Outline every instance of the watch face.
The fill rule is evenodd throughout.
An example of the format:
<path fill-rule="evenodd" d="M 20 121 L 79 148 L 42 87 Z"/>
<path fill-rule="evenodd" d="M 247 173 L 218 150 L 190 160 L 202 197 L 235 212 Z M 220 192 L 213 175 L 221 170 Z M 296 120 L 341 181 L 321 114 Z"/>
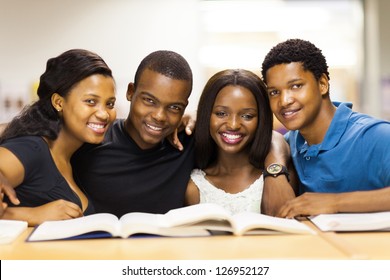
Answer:
<path fill-rule="evenodd" d="M 282 166 L 279 164 L 271 164 L 267 169 L 267 171 L 271 174 L 277 174 L 282 170 Z"/>

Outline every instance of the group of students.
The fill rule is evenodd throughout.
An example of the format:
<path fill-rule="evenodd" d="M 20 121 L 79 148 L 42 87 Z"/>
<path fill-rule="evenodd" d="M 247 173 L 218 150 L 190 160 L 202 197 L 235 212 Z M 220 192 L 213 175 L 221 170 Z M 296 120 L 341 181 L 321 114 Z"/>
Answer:
<path fill-rule="evenodd" d="M 69 219 L 97 212 L 113 213 L 118 216 L 131 212 L 164 213 L 172 209 L 198 203 L 211 202 L 221 204 L 232 213 L 251 211 L 287 218 L 324 213 L 351 212 L 366 212 L 390 210 L 390 161 L 390 123 L 352 111 L 350 103 L 333 103 L 330 98 L 328 65 L 320 49 L 307 40 L 291 39 L 278 44 L 269 51 L 262 64 L 262 78 L 245 69 L 229 69 L 218 72 L 207 81 L 199 100 L 195 124 L 183 117 L 192 89 L 193 78 L 190 66 L 182 56 L 172 51 L 156 51 L 144 58 L 138 67 L 133 82 L 129 83 L 126 95 L 131 104 L 127 119 L 115 119 L 115 83 L 109 68 L 100 56 L 85 50 L 70 50 L 48 61 L 45 73 L 41 76 L 38 91 L 39 99 L 8 124 L 0 137 L 0 216 L 4 219 L 26 220 L 32 226 L 47 220 Z M 273 130 L 273 114 L 289 131 L 284 137 Z"/>

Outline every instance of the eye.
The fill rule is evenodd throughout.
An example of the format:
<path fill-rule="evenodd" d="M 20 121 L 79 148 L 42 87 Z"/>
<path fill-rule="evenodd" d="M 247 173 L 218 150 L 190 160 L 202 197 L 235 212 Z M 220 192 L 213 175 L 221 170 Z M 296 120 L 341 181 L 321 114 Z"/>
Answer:
<path fill-rule="evenodd" d="M 145 103 L 153 105 L 151 104 L 155 104 L 155 101 L 153 99 L 146 97 L 144 97 L 143 100 Z"/>
<path fill-rule="evenodd" d="M 255 116 L 251 114 L 245 114 L 241 116 L 243 117 L 242 118 L 245 120 L 252 120 Z"/>
<path fill-rule="evenodd" d="M 269 96 L 273 97 L 271 96 L 275 96 L 280 92 L 276 90 L 271 90 L 269 91 L 268 92 Z"/>
<path fill-rule="evenodd" d="M 115 106 L 115 101 L 109 101 L 111 102 L 107 102 L 107 104 L 106 104 L 108 108 L 113 109 Z"/>
<path fill-rule="evenodd" d="M 170 107 L 169 105 L 169 110 L 175 112 L 175 113 L 179 113 L 183 111 L 183 110 L 182 106 L 176 105 L 171 105 Z"/>
<path fill-rule="evenodd" d="M 218 111 L 214 113 L 216 114 L 215 115 L 220 118 L 222 118 L 228 115 L 227 114 L 225 111 Z"/>
<path fill-rule="evenodd" d="M 89 105 L 96 105 L 96 101 L 93 99 L 85 99 L 87 100 L 83 101 Z"/>
<path fill-rule="evenodd" d="M 301 84 L 293 84 L 292 87 L 292 89 L 298 89 L 302 88 L 303 85 Z"/>

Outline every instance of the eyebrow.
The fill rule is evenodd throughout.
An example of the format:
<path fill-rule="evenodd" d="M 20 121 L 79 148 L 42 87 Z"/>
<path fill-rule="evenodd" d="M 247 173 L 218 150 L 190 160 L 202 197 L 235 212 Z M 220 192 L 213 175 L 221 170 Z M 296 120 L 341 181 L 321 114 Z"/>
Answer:
<path fill-rule="evenodd" d="M 254 111 L 258 111 L 258 109 L 253 107 L 253 108 L 251 107 L 249 108 L 243 108 L 239 110 L 242 111 L 247 111 L 251 110 Z M 214 108 L 218 107 L 217 108 L 229 109 L 229 107 L 227 106 L 219 105 L 215 105 Z"/>
<path fill-rule="evenodd" d="M 103 97 L 99 95 L 94 93 L 87 93 L 82 96 L 90 97 L 94 97 L 99 99 Z M 110 97 L 107 99 L 116 100 L 116 96 L 111 96 L 113 97 Z"/>
<path fill-rule="evenodd" d="M 290 79 L 287 83 L 287 84 L 291 84 L 299 81 L 303 81 L 302 80 L 301 78 L 296 78 L 291 80 Z"/>
<path fill-rule="evenodd" d="M 155 96 L 154 95 L 150 93 L 145 91 L 141 91 L 140 94 L 141 95 L 149 97 L 156 100 L 160 103 L 161 103 L 160 99 Z M 184 107 L 186 106 L 188 102 L 186 103 L 185 103 L 179 101 L 177 102 L 173 102 L 168 104 L 171 105 L 179 105 Z"/>
<path fill-rule="evenodd" d="M 101 98 L 101 96 L 97 94 L 93 93 L 86 93 L 82 95 L 87 96 L 91 96 L 97 98 Z"/>
<path fill-rule="evenodd" d="M 287 81 L 288 86 L 289 85 L 293 84 L 297 82 L 301 82 L 304 80 L 300 78 L 294 78 L 294 79 Z M 267 90 L 272 90 L 277 88 L 278 87 L 272 86 L 267 85 Z"/>

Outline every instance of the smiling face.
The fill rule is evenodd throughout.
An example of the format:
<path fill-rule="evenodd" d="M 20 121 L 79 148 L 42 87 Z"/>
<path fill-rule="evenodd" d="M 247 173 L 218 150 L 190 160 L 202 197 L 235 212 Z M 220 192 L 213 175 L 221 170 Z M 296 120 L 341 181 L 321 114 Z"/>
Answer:
<path fill-rule="evenodd" d="M 322 121 L 321 117 L 325 107 L 323 102 L 329 102 L 328 97 L 328 81 L 325 75 L 321 76 L 319 80 L 316 80 L 313 74 L 309 71 L 305 71 L 299 61 L 287 64 L 279 64 L 272 67 L 266 72 L 267 87 L 272 111 L 278 120 L 289 130 L 299 130 L 303 134 L 307 134 L 311 131 L 315 131 L 322 126 Z"/>
<path fill-rule="evenodd" d="M 65 98 L 61 97 L 55 93 L 52 98 L 53 105 L 61 114 L 64 123 L 62 133 L 67 135 L 69 139 L 72 138 L 81 143 L 92 143 L 96 144 L 103 141 L 104 135 L 110 124 L 116 119 L 116 110 L 114 109 L 115 101 L 115 85 L 113 79 L 99 74 L 95 74 L 82 80 L 74 86 Z"/>
<path fill-rule="evenodd" d="M 130 112 L 126 122 L 126 128 L 129 134 L 141 149 L 148 149 L 156 146 L 167 136 L 174 132 L 180 123 L 183 114 L 187 105 L 191 89 L 191 85 L 189 81 L 172 79 L 152 70 L 145 69 L 141 75 L 136 89 L 133 83 L 129 84 L 127 95 L 128 100 L 131 101 Z"/>
<path fill-rule="evenodd" d="M 216 143 L 220 150 L 222 150 L 228 153 L 237 153 L 243 151 L 254 138 L 258 122 L 258 112 L 256 100 L 251 92 L 247 89 L 243 87 L 230 85 L 223 88 L 218 94 L 214 103 L 210 120 L 210 132 L 211 136 Z"/>

